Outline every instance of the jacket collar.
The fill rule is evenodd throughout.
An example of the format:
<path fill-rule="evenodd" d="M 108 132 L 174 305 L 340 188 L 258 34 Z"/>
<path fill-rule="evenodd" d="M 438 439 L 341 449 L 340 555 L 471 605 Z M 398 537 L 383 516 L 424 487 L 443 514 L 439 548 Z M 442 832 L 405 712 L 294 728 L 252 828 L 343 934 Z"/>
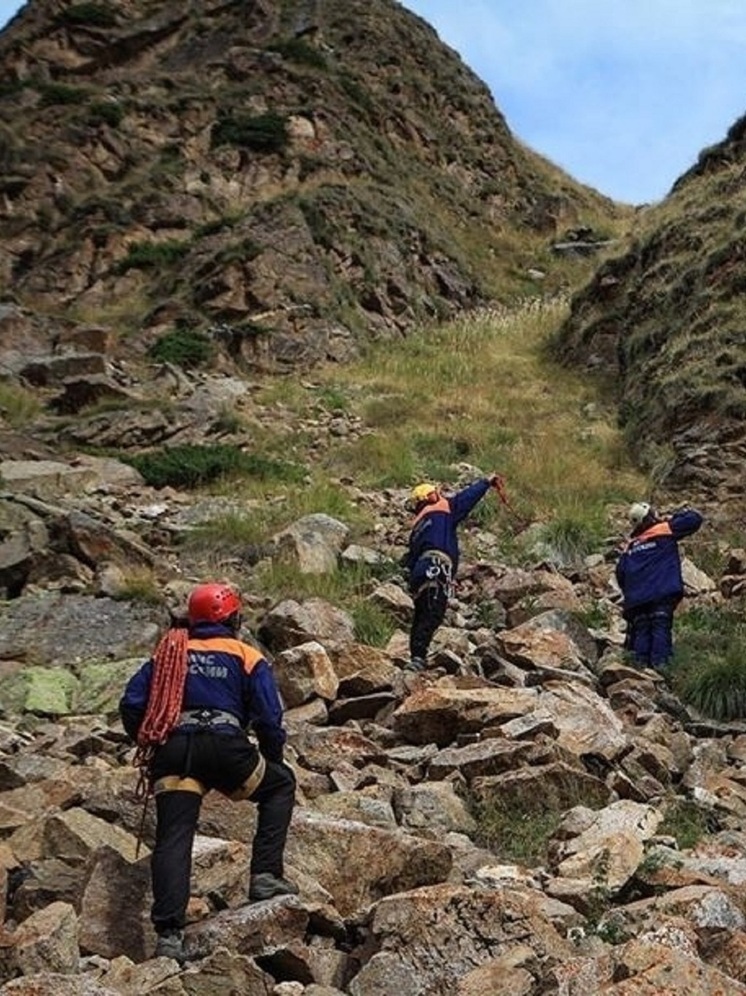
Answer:
<path fill-rule="evenodd" d="M 221 622 L 199 622 L 190 627 L 189 632 L 190 637 L 198 639 L 205 639 L 219 637 L 235 637 L 235 633 L 232 627 L 228 626 Z"/>
<path fill-rule="evenodd" d="M 413 521 L 413 526 L 417 524 L 422 518 L 434 512 L 450 512 L 450 505 L 449 500 L 441 496 L 437 501 L 425 504 L 417 513 Z"/>

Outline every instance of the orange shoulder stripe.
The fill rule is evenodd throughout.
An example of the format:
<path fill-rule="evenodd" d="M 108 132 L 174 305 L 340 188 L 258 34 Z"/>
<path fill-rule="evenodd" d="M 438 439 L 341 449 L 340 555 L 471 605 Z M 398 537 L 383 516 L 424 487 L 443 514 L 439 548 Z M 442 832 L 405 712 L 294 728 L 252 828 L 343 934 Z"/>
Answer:
<path fill-rule="evenodd" d="M 661 522 L 653 525 L 643 532 L 634 538 L 634 541 L 642 541 L 659 536 L 666 535 L 672 535 L 672 530 L 670 524 L 667 522 Z"/>
<path fill-rule="evenodd" d="M 653 525 L 643 532 L 638 535 L 628 539 L 623 548 L 624 551 L 635 545 L 660 536 L 672 535 L 673 532 L 668 522 L 661 522 Z"/>
<path fill-rule="evenodd" d="M 448 499 L 442 497 L 436 502 L 425 505 L 415 517 L 412 524 L 413 527 L 425 516 L 434 512 L 450 512 L 450 504 Z"/>
<path fill-rule="evenodd" d="M 231 655 L 240 659 L 247 674 L 251 672 L 259 661 L 263 659 L 263 654 L 255 648 L 237 639 L 228 637 L 217 637 L 209 639 L 189 639 L 188 649 L 204 653 L 223 653 Z"/>

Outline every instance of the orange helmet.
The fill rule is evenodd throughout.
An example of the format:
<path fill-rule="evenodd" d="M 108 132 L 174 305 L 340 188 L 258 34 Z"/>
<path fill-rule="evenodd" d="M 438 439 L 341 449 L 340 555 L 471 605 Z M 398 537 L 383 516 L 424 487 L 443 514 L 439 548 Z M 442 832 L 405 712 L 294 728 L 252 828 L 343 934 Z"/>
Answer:
<path fill-rule="evenodd" d="M 196 587 L 191 593 L 188 603 L 188 618 L 190 625 L 200 622 L 218 622 L 226 619 L 241 610 L 241 599 L 235 590 L 227 584 L 221 583 L 204 583 Z"/>

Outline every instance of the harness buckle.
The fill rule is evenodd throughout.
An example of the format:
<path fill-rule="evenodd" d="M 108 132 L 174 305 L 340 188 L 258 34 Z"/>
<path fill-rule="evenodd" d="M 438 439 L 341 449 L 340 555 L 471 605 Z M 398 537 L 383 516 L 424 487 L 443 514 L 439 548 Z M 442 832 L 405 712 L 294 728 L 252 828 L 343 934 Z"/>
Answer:
<path fill-rule="evenodd" d="M 209 730 L 220 725 L 234 726 L 240 728 L 239 718 L 223 710 L 204 707 L 182 711 L 177 724 L 177 729 L 202 731 Z"/>

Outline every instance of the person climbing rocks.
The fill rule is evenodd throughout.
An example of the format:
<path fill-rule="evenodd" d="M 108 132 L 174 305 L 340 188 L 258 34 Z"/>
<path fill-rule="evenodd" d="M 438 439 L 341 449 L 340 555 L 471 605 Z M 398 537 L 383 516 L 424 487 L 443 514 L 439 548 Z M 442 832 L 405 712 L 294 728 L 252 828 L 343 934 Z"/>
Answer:
<path fill-rule="evenodd" d="M 152 900 L 151 919 L 157 934 L 155 955 L 171 957 L 182 964 L 187 958 L 183 933 L 190 890 L 192 848 L 203 796 L 213 788 L 233 800 L 248 799 L 258 805 L 257 823 L 252 845 L 248 897 L 251 902 L 299 892 L 296 886 L 284 877 L 283 856 L 295 798 L 295 777 L 282 758 L 286 740 L 282 705 L 270 665 L 258 650 L 239 639 L 242 604 L 237 591 L 228 584 L 209 582 L 195 586 L 188 600 L 187 619 L 175 622 L 163 636 L 153 654 L 128 681 L 118 707 L 126 733 L 139 745 L 135 760 L 156 800 L 156 834 L 151 860 Z M 250 728 L 256 739 L 255 744 L 246 731 Z"/>
<path fill-rule="evenodd" d="M 629 509 L 628 516 L 632 529 L 616 563 L 616 578 L 623 596 L 623 614 L 626 624 L 625 648 L 631 655 L 636 665 L 658 670 L 670 664 L 673 654 L 673 628 L 674 612 L 684 594 L 679 541 L 695 533 L 702 525 L 703 515 L 688 507 L 661 518 L 648 502 L 636 502 Z"/>
<path fill-rule="evenodd" d="M 436 484 L 422 483 L 415 486 L 410 495 L 410 502 L 415 514 L 411 529 L 404 565 L 408 575 L 408 587 L 414 601 L 414 611 L 409 637 L 410 659 L 406 666 L 406 670 L 421 671 L 426 667 L 427 654 L 434 635 L 444 620 L 459 562 L 459 545 L 457 528 L 491 488 L 499 489 L 503 483 L 501 475 L 494 474 L 476 481 L 449 497 L 445 497 Z"/>

